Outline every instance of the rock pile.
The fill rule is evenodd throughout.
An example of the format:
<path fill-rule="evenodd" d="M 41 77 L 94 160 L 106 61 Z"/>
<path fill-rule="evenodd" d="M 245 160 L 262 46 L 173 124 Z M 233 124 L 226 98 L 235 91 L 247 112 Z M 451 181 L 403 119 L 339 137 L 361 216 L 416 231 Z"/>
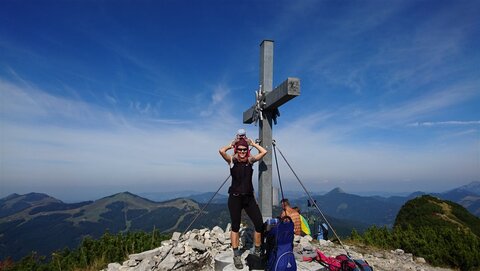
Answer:
<path fill-rule="evenodd" d="M 137 254 L 130 255 L 128 259 L 121 264 L 117 263 L 110 263 L 104 271 L 116 271 L 177 270 L 181 271 L 194 270 L 225 270 L 236 270 L 231 263 L 232 257 L 230 235 L 230 225 L 224 230 L 217 226 L 212 229 L 194 229 L 182 236 L 176 231 L 170 240 L 163 241 L 160 247 Z M 418 258 L 399 249 L 392 251 L 374 250 L 364 247 L 346 246 L 353 258 L 364 259 L 378 271 L 398 271 L 402 270 L 427 271 L 445 271 L 453 269 L 438 268 L 428 265 L 423 258 Z M 335 256 L 341 254 L 345 254 L 345 250 L 339 245 L 323 240 L 317 241 L 308 236 L 302 237 L 296 236 L 294 242 L 294 250 L 297 260 L 298 271 L 328 270 L 316 262 L 302 262 L 303 256 L 314 256 L 316 249 L 320 249 L 326 256 Z M 240 246 L 248 249 L 252 247 L 252 230 L 242 227 L 240 231 Z M 244 251 L 243 258 L 248 255 L 249 251 Z M 246 264 L 244 270 L 248 270 Z"/>

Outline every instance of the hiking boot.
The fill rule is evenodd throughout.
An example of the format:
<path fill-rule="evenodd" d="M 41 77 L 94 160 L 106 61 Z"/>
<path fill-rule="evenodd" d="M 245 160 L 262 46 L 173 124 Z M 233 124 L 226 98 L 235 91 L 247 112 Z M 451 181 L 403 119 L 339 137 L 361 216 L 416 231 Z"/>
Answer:
<path fill-rule="evenodd" d="M 243 269 L 243 265 L 242 261 L 241 256 L 234 256 L 233 258 L 234 266 L 238 269 Z"/>

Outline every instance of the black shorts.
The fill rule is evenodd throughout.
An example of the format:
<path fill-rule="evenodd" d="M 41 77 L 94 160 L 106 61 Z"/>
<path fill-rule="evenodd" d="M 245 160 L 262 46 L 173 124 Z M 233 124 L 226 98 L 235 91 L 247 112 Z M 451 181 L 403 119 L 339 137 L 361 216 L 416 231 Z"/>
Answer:
<path fill-rule="evenodd" d="M 259 207 L 255 199 L 254 195 L 241 195 L 230 194 L 228 200 L 228 206 L 230 214 L 233 232 L 238 232 L 240 228 L 241 216 L 241 212 L 243 208 L 247 214 L 253 222 L 256 232 L 262 232 L 263 226 L 263 220 L 261 212 Z"/>

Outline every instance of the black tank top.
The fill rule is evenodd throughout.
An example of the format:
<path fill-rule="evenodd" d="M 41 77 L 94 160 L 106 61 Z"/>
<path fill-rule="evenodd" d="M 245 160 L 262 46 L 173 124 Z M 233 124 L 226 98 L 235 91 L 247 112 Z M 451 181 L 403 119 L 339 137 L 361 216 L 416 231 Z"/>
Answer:
<path fill-rule="evenodd" d="M 230 170 L 232 178 L 232 182 L 230 187 L 228 191 L 229 194 L 253 194 L 254 191 L 252 182 L 253 170 L 253 165 L 248 162 L 240 162 L 236 161 L 233 166 Z"/>

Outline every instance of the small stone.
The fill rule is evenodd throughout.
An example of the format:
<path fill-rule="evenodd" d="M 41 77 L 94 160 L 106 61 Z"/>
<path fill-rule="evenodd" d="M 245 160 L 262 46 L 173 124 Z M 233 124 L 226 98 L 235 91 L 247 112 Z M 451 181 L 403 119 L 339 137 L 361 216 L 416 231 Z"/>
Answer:
<path fill-rule="evenodd" d="M 167 246 L 171 244 L 171 241 L 169 240 L 163 240 L 165 241 L 161 241 L 161 246 Z"/>
<path fill-rule="evenodd" d="M 215 226 L 212 230 L 213 233 L 218 234 L 222 234 L 222 236 L 224 232 L 219 226 Z"/>
<path fill-rule="evenodd" d="M 218 240 L 221 244 L 225 244 L 226 239 L 223 233 L 218 235 L 217 236 Z"/>
<path fill-rule="evenodd" d="M 185 244 L 185 250 L 184 255 L 192 254 L 194 252 L 192 247 L 187 244 Z"/>
<path fill-rule="evenodd" d="M 303 238 L 308 240 L 310 242 L 314 239 L 309 235 L 304 236 Z"/>
<path fill-rule="evenodd" d="M 192 240 L 197 239 L 195 238 L 199 235 L 197 233 L 193 232 L 189 235 L 189 238 L 187 239 Z"/>
<path fill-rule="evenodd" d="M 304 247 L 310 246 L 311 245 L 309 241 L 305 239 L 301 239 L 303 240 L 300 240 L 300 245 L 302 245 Z"/>
<path fill-rule="evenodd" d="M 172 235 L 172 236 L 171 240 L 174 241 L 178 241 L 180 239 L 181 233 L 179 232 L 174 232 Z"/>
<path fill-rule="evenodd" d="M 206 239 L 204 243 L 207 248 L 212 248 L 213 244 L 212 246 L 212 243 L 210 239 Z"/>
<path fill-rule="evenodd" d="M 404 250 L 400 249 L 397 249 L 393 252 L 398 255 L 404 254 Z"/>
<path fill-rule="evenodd" d="M 180 245 L 176 247 L 175 247 L 172 252 L 173 252 L 174 255 L 179 255 L 184 253 L 185 251 L 185 250 L 184 246 Z"/>
<path fill-rule="evenodd" d="M 296 243 L 300 242 L 301 238 L 301 236 L 297 235 L 295 235 L 294 238 L 294 242 L 298 242 Z"/>
<path fill-rule="evenodd" d="M 192 249 L 203 252 L 206 251 L 206 246 L 202 243 L 195 240 L 189 240 L 188 243 L 190 247 L 191 245 Z"/>
<path fill-rule="evenodd" d="M 415 260 L 415 262 L 423 264 L 427 263 L 426 262 L 426 260 L 422 257 L 416 257 Z"/>
<path fill-rule="evenodd" d="M 123 261 L 123 266 L 133 267 L 138 265 L 139 263 L 140 262 L 132 259 L 130 259 L 128 260 L 124 262 Z"/>

